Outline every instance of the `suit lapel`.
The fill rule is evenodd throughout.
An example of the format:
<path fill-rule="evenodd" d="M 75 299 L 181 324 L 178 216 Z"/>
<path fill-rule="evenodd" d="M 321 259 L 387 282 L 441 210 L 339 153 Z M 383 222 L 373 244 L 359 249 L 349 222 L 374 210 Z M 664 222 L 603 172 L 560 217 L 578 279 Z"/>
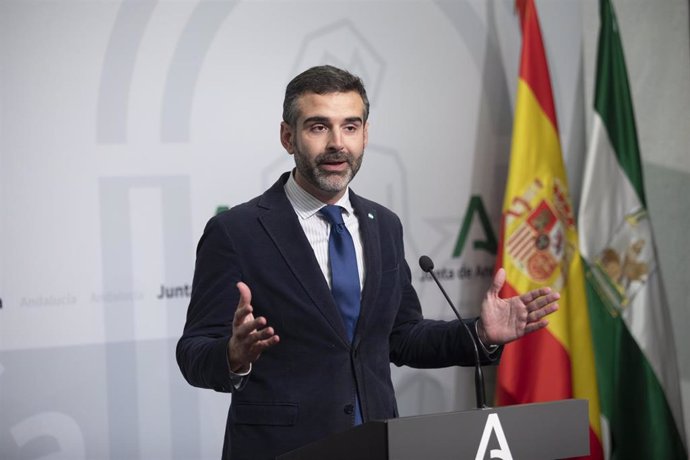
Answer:
<path fill-rule="evenodd" d="M 379 226 L 377 219 L 376 210 L 370 207 L 350 189 L 350 200 L 358 219 L 362 239 L 364 256 L 365 276 L 361 302 L 360 314 L 355 332 L 354 344 L 356 348 L 368 324 L 368 320 L 375 307 L 375 300 L 378 296 L 381 276 L 381 251 Z"/>
<path fill-rule="evenodd" d="M 257 206 L 266 210 L 260 214 L 259 221 L 271 238 L 292 272 L 316 307 L 344 343 L 349 344 L 344 325 L 337 307 L 322 273 L 310 244 L 286 195 L 283 187 L 289 173 L 286 173 L 268 190 L 263 194 Z"/>

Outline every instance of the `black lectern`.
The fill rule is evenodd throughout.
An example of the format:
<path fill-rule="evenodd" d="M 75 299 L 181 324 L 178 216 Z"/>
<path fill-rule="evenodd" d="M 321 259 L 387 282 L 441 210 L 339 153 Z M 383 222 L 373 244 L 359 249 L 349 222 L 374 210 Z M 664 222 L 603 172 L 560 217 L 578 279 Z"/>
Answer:
<path fill-rule="evenodd" d="M 372 421 L 279 456 L 277 460 L 389 460 L 450 460 L 469 459 L 482 460 L 494 458 L 522 460 L 555 459 L 589 455 L 589 435 L 588 402 L 584 400 L 564 400 L 554 402 L 519 405 L 393 419 L 382 421 Z"/>

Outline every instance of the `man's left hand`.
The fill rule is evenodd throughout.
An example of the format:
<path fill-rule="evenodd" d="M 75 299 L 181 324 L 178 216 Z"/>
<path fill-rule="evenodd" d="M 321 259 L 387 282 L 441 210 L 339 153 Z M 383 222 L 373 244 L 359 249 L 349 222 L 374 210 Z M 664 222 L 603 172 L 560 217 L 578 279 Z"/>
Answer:
<path fill-rule="evenodd" d="M 501 345 L 517 339 L 527 334 L 548 326 L 548 320 L 544 318 L 558 309 L 557 301 L 560 297 L 559 292 L 554 292 L 548 287 L 537 289 L 515 297 L 503 299 L 498 296 L 506 278 L 505 269 L 501 268 L 495 274 L 492 285 L 486 294 L 482 303 L 478 331 L 480 338 L 485 345 Z"/>

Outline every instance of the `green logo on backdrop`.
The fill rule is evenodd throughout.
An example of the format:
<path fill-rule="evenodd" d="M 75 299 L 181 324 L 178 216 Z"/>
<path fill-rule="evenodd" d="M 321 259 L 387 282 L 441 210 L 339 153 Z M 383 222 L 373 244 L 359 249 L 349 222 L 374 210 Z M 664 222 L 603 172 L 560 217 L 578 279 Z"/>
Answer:
<path fill-rule="evenodd" d="M 457 258 L 461 255 L 467 239 L 474 217 L 477 216 L 484 235 L 484 239 L 477 239 L 473 241 L 473 248 L 477 250 L 483 250 L 493 255 L 497 254 L 497 241 L 483 202 L 480 196 L 474 195 L 470 197 L 468 205 L 452 256 L 453 258 Z"/>

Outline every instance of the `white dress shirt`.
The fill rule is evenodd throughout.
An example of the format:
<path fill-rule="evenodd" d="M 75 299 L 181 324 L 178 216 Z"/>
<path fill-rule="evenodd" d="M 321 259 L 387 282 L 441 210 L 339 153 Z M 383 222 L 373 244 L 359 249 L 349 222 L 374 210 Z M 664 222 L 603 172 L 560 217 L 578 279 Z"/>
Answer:
<path fill-rule="evenodd" d="M 313 250 L 320 267 L 330 288 L 331 282 L 328 248 L 330 229 L 330 223 L 318 212 L 326 205 L 298 185 L 292 173 L 285 185 L 285 192 L 297 215 L 304 232 Z M 365 271 L 363 256 L 363 248 L 358 219 L 355 215 L 349 197 L 349 186 L 344 195 L 335 205 L 340 206 L 344 209 L 343 220 L 354 242 L 361 291 L 363 286 Z"/>

